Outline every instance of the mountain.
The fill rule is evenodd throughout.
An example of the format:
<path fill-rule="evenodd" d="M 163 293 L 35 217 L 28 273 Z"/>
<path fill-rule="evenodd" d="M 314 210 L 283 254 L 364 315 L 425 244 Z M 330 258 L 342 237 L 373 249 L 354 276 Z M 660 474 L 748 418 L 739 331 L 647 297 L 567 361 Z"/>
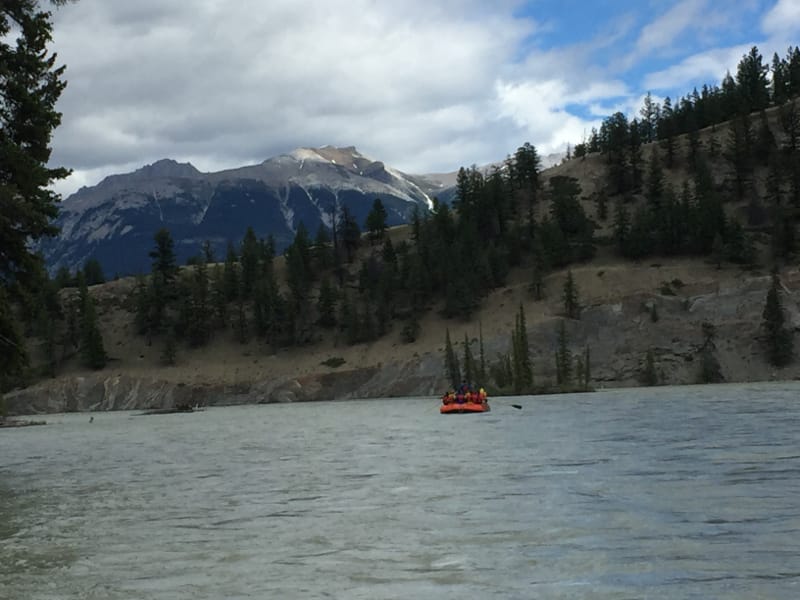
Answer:
<path fill-rule="evenodd" d="M 175 243 L 175 251 L 179 264 L 199 253 L 202 244 L 208 239 L 217 258 L 224 258 L 229 241 L 237 246 L 249 225 L 261 239 L 273 234 L 279 253 L 291 242 L 300 223 L 314 236 L 320 224 L 330 227 L 335 208 L 346 206 L 362 226 L 376 198 L 380 198 L 387 211 L 387 224 L 391 226 L 407 222 L 415 206 L 430 208 L 434 196 L 448 188 L 453 178 L 450 174 L 421 176 L 408 175 L 362 155 L 353 147 L 339 148 L 327 146 L 320 148 L 301 148 L 254 165 L 213 173 L 203 173 L 190 164 L 164 159 L 130 173 L 108 176 L 96 186 L 83 188 L 62 201 L 56 222 L 61 234 L 39 246 L 51 273 L 64 266 L 74 271 L 91 258 L 99 260 L 107 276 L 149 272 L 154 233 L 162 227 L 169 230 Z"/>

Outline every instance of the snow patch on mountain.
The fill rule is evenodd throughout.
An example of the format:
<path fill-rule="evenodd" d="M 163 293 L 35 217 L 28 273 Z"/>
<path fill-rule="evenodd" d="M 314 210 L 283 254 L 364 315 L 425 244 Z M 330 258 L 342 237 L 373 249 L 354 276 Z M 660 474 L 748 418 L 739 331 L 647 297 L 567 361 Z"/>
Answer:
<path fill-rule="evenodd" d="M 112 222 L 105 222 L 101 223 L 89 233 L 86 239 L 90 242 L 95 242 L 110 238 L 116 232 L 120 225 L 120 221 L 114 221 Z"/>
<path fill-rule="evenodd" d="M 301 163 L 301 168 L 303 163 L 306 161 L 329 162 L 313 149 L 309 148 L 297 148 L 287 155 Z"/>
<path fill-rule="evenodd" d="M 280 203 L 280 209 L 286 224 L 290 231 L 295 232 L 295 228 L 293 223 L 294 217 L 294 211 L 289 205 L 288 200 L 291 187 L 288 185 L 281 188 L 277 191 Z"/>
<path fill-rule="evenodd" d="M 425 200 L 428 206 L 429 210 L 433 210 L 433 202 L 429 195 L 419 186 L 402 173 L 390 167 L 385 167 L 386 171 L 394 177 L 397 181 L 402 183 L 404 187 L 409 188 L 409 187 L 418 192 Z"/>

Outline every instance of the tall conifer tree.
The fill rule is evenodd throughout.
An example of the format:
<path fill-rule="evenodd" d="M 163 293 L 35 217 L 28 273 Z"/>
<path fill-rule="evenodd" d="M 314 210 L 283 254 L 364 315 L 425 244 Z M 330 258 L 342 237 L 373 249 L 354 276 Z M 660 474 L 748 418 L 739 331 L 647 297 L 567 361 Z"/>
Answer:
<path fill-rule="evenodd" d="M 80 346 L 81 355 L 84 366 L 97 370 L 106 366 L 107 356 L 104 348 L 103 341 L 98 325 L 94 302 L 88 291 L 84 276 L 80 271 L 78 275 L 79 293 Z"/>
<path fill-rule="evenodd" d="M 41 264 L 39 256 L 32 251 L 29 243 L 58 233 L 51 222 L 57 214 L 58 195 L 50 184 L 69 175 L 68 169 L 50 166 L 52 132 L 61 123 L 61 114 L 54 108 L 66 84 L 63 78 L 65 67 L 56 65 L 56 55 L 49 52 L 48 46 L 52 40 L 52 17 L 35 2 L 28 0 L 4 0 L 0 5 L 0 208 L 0 311 L 0 371 L 0 384 L 18 374 L 29 359 L 22 346 L 10 303 L 34 284 Z"/>
<path fill-rule="evenodd" d="M 446 375 L 453 389 L 457 389 L 461 381 L 461 373 L 457 356 L 452 345 L 449 333 L 449 328 L 446 332 L 445 359 L 445 365 Z"/>
<path fill-rule="evenodd" d="M 780 367 L 791 362 L 793 354 L 793 338 L 791 330 L 785 324 L 785 318 L 780 295 L 780 278 L 776 271 L 772 277 L 772 282 L 767 295 L 762 317 L 762 325 L 765 331 L 765 342 L 767 353 L 767 358 L 770 364 Z"/>

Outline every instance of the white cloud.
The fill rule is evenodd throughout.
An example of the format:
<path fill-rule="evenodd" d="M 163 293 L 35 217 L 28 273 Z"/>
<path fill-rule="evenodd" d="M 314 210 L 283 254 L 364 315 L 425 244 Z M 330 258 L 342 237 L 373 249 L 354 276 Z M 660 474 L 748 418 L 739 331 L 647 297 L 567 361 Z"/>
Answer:
<path fill-rule="evenodd" d="M 572 98 L 585 102 L 590 99 L 585 91 L 572 95 L 564 81 L 555 79 L 545 81 L 516 83 L 499 82 L 497 86 L 498 105 L 500 114 L 513 120 L 515 124 L 529 133 L 531 139 L 535 139 L 541 155 L 563 150 L 567 143 L 574 144 L 582 140 L 586 131 L 593 126 L 599 126 L 599 121 L 582 119 L 566 111 L 564 107 L 571 103 Z"/>
<path fill-rule="evenodd" d="M 538 21 L 518 15 L 537 3 L 517 0 L 408 0 L 393 3 L 370 0 L 283 0 L 226 2 L 222 0 L 138 0 L 134 2 L 83 0 L 56 10 L 55 49 L 67 67 L 68 86 L 57 108 L 63 112 L 63 124 L 55 131 L 53 162 L 76 170 L 71 179 L 56 186 L 64 194 L 104 177 L 167 157 L 190 162 L 206 172 L 253 163 L 300 146 L 355 145 L 366 154 L 408 172 L 450 171 L 466 164 L 495 162 L 528 140 L 546 154 L 582 140 L 584 132 L 618 109 L 633 116 L 638 110 L 642 90 L 631 90 L 629 66 L 640 66 L 648 54 L 668 56 L 688 32 L 721 31 L 732 11 L 711 11 L 712 0 L 683 0 L 635 34 L 636 14 L 630 9 L 597 26 L 598 35 L 575 44 L 541 47 L 539 36 L 557 37 L 550 14 L 543 14 L 544 29 Z M 736 64 L 748 47 L 707 49 L 646 77 L 644 89 L 688 91 L 686 85 L 698 79 L 713 83 Z M 765 32 L 796 18 L 796 2 L 779 2 L 764 19 Z M 655 2 L 631 4 L 638 10 Z"/>
<path fill-rule="evenodd" d="M 487 6 L 477 1 L 378 3 L 368 0 L 341 2 L 244 1 L 235 3 L 209 0 L 191 2 L 151 0 L 129 3 L 85 0 L 58 10 L 54 38 L 59 60 L 67 64 L 68 86 L 58 106 L 63 113 L 63 125 L 55 132 L 53 162 L 74 168 L 73 188 L 93 174 L 125 164 L 143 164 L 167 156 L 182 160 L 193 155 L 201 168 L 231 167 L 263 159 L 299 145 L 352 144 L 404 169 L 454 169 L 465 157 L 446 154 L 424 166 L 417 157 L 437 158 L 429 149 L 441 145 L 443 140 L 480 139 L 479 131 L 493 118 L 485 110 L 493 93 L 496 74 L 511 61 L 521 40 L 536 30 L 535 22 L 513 17 L 514 1 Z M 496 139 L 471 144 L 496 149 Z"/>
<path fill-rule="evenodd" d="M 800 31 L 800 2 L 797 0 L 778 0 L 774 6 L 767 12 L 762 21 L 762 30 L 769 35 L 784 35 Z"/>
<path fill-rule="evenodd" d="M 691 91 L 691 87 L 699 82 L 718 84 L 728 70 L 735 75 L 737 65 L 744 54 L 750 50 L 750 44 L 724 48 L 718 48 L 695 54 L 672 66 L 657 72 L 651 73 L 645 77 L 644 84 L 645 88 L 654 92 L 668 92 L 672 90 L 680 90 L 679 94 L 683 95 Z"/>
<path fill-rule="evenodd" d="M 675 5 L 662 15 L 643 28 L 636 43 L 634 54 L 640 57 L 645 53 L 671 46 L 679 36 L 689 29 L 697 27 L 698 23 L 702 23 L 702 15 L 707 6 L 707 0 L 683 0 Z"/>

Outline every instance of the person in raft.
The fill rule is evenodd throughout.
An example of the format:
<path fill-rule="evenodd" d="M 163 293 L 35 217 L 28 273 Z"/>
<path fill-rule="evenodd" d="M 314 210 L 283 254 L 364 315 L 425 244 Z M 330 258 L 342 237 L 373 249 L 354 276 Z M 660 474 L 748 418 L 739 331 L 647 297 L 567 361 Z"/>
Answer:
<path fill-rule="evenodd" d="M 473 394 L 471 386 L 463 380 L 458 392 L 459 403 L 471 402 Z"/>

